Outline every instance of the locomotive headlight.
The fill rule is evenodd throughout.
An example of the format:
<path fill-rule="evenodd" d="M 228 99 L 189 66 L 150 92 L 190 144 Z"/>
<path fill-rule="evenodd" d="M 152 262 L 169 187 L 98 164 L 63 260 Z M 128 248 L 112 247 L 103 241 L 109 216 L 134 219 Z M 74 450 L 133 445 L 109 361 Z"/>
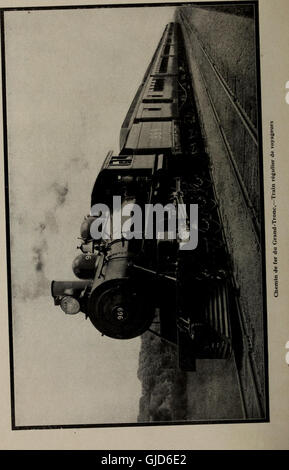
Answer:
<path fill-rule="evenodd" d="M 72 314 L 77 314 L 80 310 L 80 305 L 78 301 L 74 297 L 68 296 L 64 296 L 66 297 L 63 297 L 60 303 L 61 309 L 67 314 L 74 315 Z"/>

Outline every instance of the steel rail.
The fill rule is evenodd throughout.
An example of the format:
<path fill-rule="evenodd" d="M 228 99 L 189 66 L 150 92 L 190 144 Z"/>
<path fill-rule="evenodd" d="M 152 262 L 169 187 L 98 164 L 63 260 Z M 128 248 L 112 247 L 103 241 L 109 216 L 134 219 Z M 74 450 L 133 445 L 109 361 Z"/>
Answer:
<path fill-rule="evenodd" d="M 258 376 L 252 349 L 251 339 L 247 329 L 245 316 L 238 297 L 235 293 L 234 298 L 237 312 L 238 320 L 241 330 L 243 340 L 245 344 L 246 355 L 250 372 L 255 399 L 255 404 L 260 418 L 264 418 L 264 410 L 262 398 L 260 391 Z M 246 401 L 245 387 L 243 385 L 242 377 L 237 366 L 234 351 L 234 360 L 241 402 L 242 410 L 245 418 L 250 418 Z M 228 258 L 230 263 L 231 279 L 232 285 L 234 292 L 238 291 L 237 283 L 234 274 L 234 272 L 230 255 Z M 229 255 L 228 246 L 228 242 L 224 228 L 224 225 L 222 215 L 218 205 L 217 208 L 221 224 L 223 237 L 224 237 L 226 249 Z M 213 190 L 216 201 L 218 201 L 213 177 L 212 176 Z"/>
<path fill-rule="evenodd" d="M 243 196 L 246 205 L 248 210 L 251 217 L 252 224 L 256 235 L 256 241 L 260 247 L 261 228 L 254 208 L 252 204 L 243 180 L 242 176 L 241 176 L 234 156 L 229 143 L 226 137 L 225 131 L 220 121 L 217 111 L 215 107 L 209 90 L 207 86 L 203 75 L 200 69 L 199 70 L 207 95 L 213 111 L 214 116 L 218 126 L 222 139 L 223 143 L 225 147 L 234 172 Z"/>
<path fill-rule="evenodd" d="M 264 418 L 264 408 L 262 394 L 260 391 L 260 387 L 256 365 L 252 349 L 251 339 L 248 330 L 245 316 L 243 311 L 237 294 L 234 297 L 236 307 L 237 319 L 241 329 L 242 339 L 244 346 L 243 361 L 246 361 L 248 370 L 246 377 L 250 385 L 250 390 L 253 390 L 253 394 L 249 397 L 253 400 L 255 410 L 259 418 Z M 202 81 L 212 108 L 213 113 L 226 149 L 235 174 L 243 195 L 245 203 L 249 211 L 256 236 L 256 240 L 260 246 L 260 226 L 242 178 L 237 167 L 236 163 L 229 144 L 227 140 L 217 112 L 213 102 L 204 77 L 200 70 L 199 70 Z M 240 396 L 242 411 L 245 419 L 254 419 L 250 414 L 248 396 L 246 392 L 246 385 L 240 371 L 237 366 L 235 353 L 233 357 L 235 368 L 238 388 Z M 254 126 L 244 113 L 240 112 L 240 105 L 234 101 L 233 95 L 227 84 L 221 83 L 224 88 L 242 121 L 246 127 L 256 145 L 258 145 L 257 132 Z M 231 279 L 233 290 L 237 292 L 237 285 L 232 267 L 231 268 Z M 218 207 L 219 218 L 221 222 L 222 230 L 227 247 L 228 243 L 224 229 L 222 216 Z M 213 190 L 217 201 L 214 180 L 212 177 L 213 185 Z M 219 79 L 222 82 L 220 74 L 218 76 L 216 68 L 213 68 Z M 186 35 L 189 42 L 189 33 L 187 27 Z"/>
<path fill-rule="evenodd" d="M 229 98 L 230 101 L 251 137 L 255 145 L 258 147 L 258 133 L 256 128 L 247 114 L 239 102 L 235 92 L 233 92 L 227 83 L 227 82 L 219 70 L 206 50 L 198 34 L 188 22 L 182 15 L 182 18 L 186 26 L 196 38 L 202 51 L 206 58 L 208 62 L 218 79 L 222 87 Z"/>
<path fill-rule="evenodd" d="M 261 226 L 249 196 L 236 162 L 230 146 L 226 137 L 224 128 L 221 124 L 218 114 L 212 99 L 211 95 L 204 77 L 199 67 L 199 72 L 210 103 L 212 108 L 213 113 L 218 127 L 220 132 L 223 143 L 225 147 L 236 178 L 240 188 L 246 206 L 250 215 L 250 218 L 252 222 L 253 229 L 255 233 L 256 237 L 256 241 L 260 247 Z M 189 36 L 187 40 L 189 41 Z"/>

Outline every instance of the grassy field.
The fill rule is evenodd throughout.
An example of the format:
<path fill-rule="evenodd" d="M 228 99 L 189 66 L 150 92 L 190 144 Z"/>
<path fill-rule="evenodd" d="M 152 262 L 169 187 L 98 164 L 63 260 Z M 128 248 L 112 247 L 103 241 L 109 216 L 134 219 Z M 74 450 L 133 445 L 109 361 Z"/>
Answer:
<path fill-rule="evenodd" d="M 138 422 L 174 421 L 185 420 L 187 416 L 187 407 L 186 384 L 187 379 L 186 374 L 178 369 L 177 364 L 177 355 L 176 348 L 168 343 L 164 342 L 158 337 L 147 331 L 142 337 L 142 340 L 139 361 L 138 377 L 142 383 L 142 395 L 140 400 L 140 404 Z"/>

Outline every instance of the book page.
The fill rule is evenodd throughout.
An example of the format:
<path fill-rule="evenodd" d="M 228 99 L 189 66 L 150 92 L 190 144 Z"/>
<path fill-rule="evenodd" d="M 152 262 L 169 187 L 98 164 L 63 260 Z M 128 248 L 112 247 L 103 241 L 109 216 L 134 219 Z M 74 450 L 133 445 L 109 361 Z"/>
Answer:
<path fill-rule="evenodd" d="M 289 347 L 287 269 L 288 262 L 287 169 L 286 149 L 289 106 L 288 45 L 289 8 L 285 0 L 261 0 L 254 2 L 168 2 L 86 3 L 31 2 L 27 8 L 19 2 L 1 2 L 2 139 L 1 244 L 2 249 L 1 288 L 1 449 L 288 449 L 288 417 Z"/>

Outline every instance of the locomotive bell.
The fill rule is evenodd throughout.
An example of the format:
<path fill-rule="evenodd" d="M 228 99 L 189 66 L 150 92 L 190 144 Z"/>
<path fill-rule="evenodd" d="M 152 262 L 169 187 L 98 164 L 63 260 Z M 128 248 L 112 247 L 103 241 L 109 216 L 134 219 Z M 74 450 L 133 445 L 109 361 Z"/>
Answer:
<path fill-rule="evenodd" d="M 97 254 L 89 253 L 82 253 L 75 258 L 72 264 L 72 269 L 74 273 L 78 278 L 83 279 L 92 279 L 94 276 L 95 271 L 98 257 Z"/>

